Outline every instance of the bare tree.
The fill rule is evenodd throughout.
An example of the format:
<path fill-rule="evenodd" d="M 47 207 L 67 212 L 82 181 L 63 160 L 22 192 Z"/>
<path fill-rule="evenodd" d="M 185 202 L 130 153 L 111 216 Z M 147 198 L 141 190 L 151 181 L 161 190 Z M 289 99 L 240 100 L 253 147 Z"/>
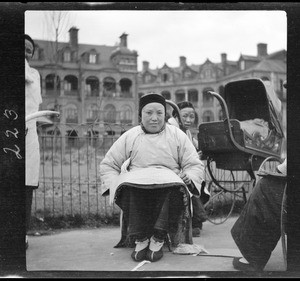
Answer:
<path fill-rule="evenodd" d="M 57 99 L 60 94 L 60 82 L 58 74 L 58 70 L 60 63 L 60 56 L 61 52 L 59 44 L 60 40 L 61 42 L 62 37 L 66 35 L 70 27 L 70 20 L 69 13 L 65 11 L 45 11 L 44 23 L 46 28 L 46 37 L 48 42 L 46 47 L 47 49 L 47 59 L 53 69 L 54 75 L 54 80 L 53 78 L 55 101 L 54 110 L 62 112 L 62 106 L 58 103 Z M 55 130 L 54 138 L 55 154 L 57 151 L 57 135 L 56 137 L 57 130 Z M 65 140 L 66 139 L 62 138 L 62 146 L 63 154 L 64 156 L 65 144 Z M 65 135 L 65 133 L 63 130 L 62 134 Z"/>
<path fill-rule="evenodd" d="M 44 12 L 45 16 L 46 31 L 48 40 L 48 58 L 47 58 L 54 68 L 54 89 L 56 97 L 59 96 L 59 85 L 60 81 L 57 80 L 57 68 L 58 70 L 60 52 L 59 43 L 61 37 L 65 35 L 70 27 L 70 20 L 69 13 L 65 11 L 48 11 Z"/>

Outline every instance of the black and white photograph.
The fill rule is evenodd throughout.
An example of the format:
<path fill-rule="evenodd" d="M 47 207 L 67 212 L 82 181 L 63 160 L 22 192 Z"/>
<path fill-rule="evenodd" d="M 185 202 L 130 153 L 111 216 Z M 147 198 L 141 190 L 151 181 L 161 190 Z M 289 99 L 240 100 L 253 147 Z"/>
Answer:
<path fill-rule="evenodd" d="M 69 277 L 68 272 L 73 272 L 72 277 L 94 276 L 115 277 L 192 277 L 203 278 L 214 276 L 280 276 L 289 270 L 288 231 L 293 232 L 289 225 L 287 155 L 289 150 L 287 93 L 290 88 L 288 76 L 289 29 L 288 14 L 284 6 L 262 6 L 219 9 L 215 6 L 190 6 L 186 10 L 183 3 L 168 8 L 167 2 L 160 10 L 158 3 L 151 5 L 110 8 L 109 2 L 83 2 L 85 8 L 60 7 L 59 3 L 45 7 L 37 4 L 24 9 L 24 33 L 19 35 L 25 46 L 25 60 L 21 56 L 24 84 L 24 131 L 13 128 L 20 114 L 14 105 L 3 107 L 2 119 L 11 126 L 3 130 L 1 156 L 14 158 L 24 164 L 24 175 L 18 175 L 24 182 L 22 231 L 27 275 L 43 277 L 42 272 L 51 277 L 51 272 Z M 12 143 L 23 131 L 24 146 Z"/>

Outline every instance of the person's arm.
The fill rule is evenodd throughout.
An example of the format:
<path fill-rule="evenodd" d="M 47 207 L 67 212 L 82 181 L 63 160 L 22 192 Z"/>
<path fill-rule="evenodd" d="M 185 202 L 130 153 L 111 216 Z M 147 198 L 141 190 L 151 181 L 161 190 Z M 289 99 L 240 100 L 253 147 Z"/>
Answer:
<path fill-rule="evenodd" d="M 191 191 L 195 196 L 199 196 L 201 192 L 201 186 L 204 179 L 204 163 L 200 160 L 196 150 L 192 143 L 184 133 L 179 135 L 180 139 L 179 157 L 182 170 L 182 174 L 184 174 L 191 180 L 191 184 L 187 184 Z"/>
<path fill-rule="evenodd" d="M 112 186 L 114 185 L 114 183 L 121 172 L 121 167 L 128 157 L 128 153 L 126 150 L 126 145 L 128 136 L 127 132 L 126 132 L 117 139 L 108 151 L 103 159 L 100 164 L 100 173 L 102 186 L 102 190 L 104 191 L 108 189 Z"/>

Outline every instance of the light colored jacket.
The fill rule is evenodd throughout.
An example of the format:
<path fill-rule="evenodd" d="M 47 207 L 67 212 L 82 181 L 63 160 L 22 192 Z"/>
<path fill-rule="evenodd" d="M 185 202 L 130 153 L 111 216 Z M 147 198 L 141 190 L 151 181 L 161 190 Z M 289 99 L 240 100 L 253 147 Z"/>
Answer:
<path fill-rule="evenodd" d="M 36 126 L 36 119 L 34 119 L 26 123 L 27 132 L 25 140 L 25 146 L 26 144 L 25 153 L 25 166 L 26 172 L 25 179 L 26 185 L 38 186 L 39 175 L 40 161 L 40 156 L 38 136 Z M 39 110 L 39 106 L 42 102 L 41 94 L 40 81 L 40 76 L 37 70 L 29 66 L 27 60 L 25 60 L 25 115 L 27 116 L 38 111 Z"/>
<path fill-rule="evenodd" d="M 186 132 L 186 134 L 188 137 L 192 142 L 196 149 L 198 149 L 198 142 L 197 140 L 193 138 L 192 133 L 191 134 L 190 130 L 187 129 Z M 172 117 L 168 119 L 168 123 L 175 126 L 179 128 L 179 124 L 177 120 L 173 117 Z"/>
<path fill-rule="evenodd" d="M 114 198 L 115 191 L 123 184 L 128 183 L 138 184 L 142 188 L 156 188 L 156 186 L 166 185 L 175 183 L 185 185 L 179 175 L 181 172 L 185 172 L 193 182 L 196 187 L 194 196 L 200 196 L 201 188 L 201 184 L 204 178 L 204 166 L 197 153 L 195 148 L 184 132 L 178 128 L 166 123 L 165 129 L 161 132 L 156 134 L 147 134 L 142 130 L 141 126 L 137 126 L 129 130 L 119 137 L 109 150 L 100 164 L 100 173 L 103 193 L 109 189 L 110 193 L 110 203 Z"/>

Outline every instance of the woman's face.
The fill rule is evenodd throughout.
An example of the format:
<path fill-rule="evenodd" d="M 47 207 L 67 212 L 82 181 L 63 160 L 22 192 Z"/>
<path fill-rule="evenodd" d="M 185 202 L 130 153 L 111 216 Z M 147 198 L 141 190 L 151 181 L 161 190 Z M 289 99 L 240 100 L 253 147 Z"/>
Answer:
<path fill-rule="evenodd" d="M 195 120 L 195 112 L 193 108 L 186 107 L 186 108 L 181 109 L 181 113 L 183 124 L 186 128 L 187 129 L 188 129 L 194 124 Z"/>
<path fill-rule="evenodd" d="M 25 39 L 25 57 L 28 62 L 32 57 L 33 53 L 33 46 L 31 42 L 29 40 Z"/>
<path fill-rule="evenodd" d="M 147 104 L 142 108 L 141 121 L 143 125 L 146 130 L 147 131 L 151 133 L 155 133 L 159 132 L 164 125 L 165 121 L 165 109 L 163 105 L 159 103 L 153 102 L 155 103 L 151 103 Z"/>

